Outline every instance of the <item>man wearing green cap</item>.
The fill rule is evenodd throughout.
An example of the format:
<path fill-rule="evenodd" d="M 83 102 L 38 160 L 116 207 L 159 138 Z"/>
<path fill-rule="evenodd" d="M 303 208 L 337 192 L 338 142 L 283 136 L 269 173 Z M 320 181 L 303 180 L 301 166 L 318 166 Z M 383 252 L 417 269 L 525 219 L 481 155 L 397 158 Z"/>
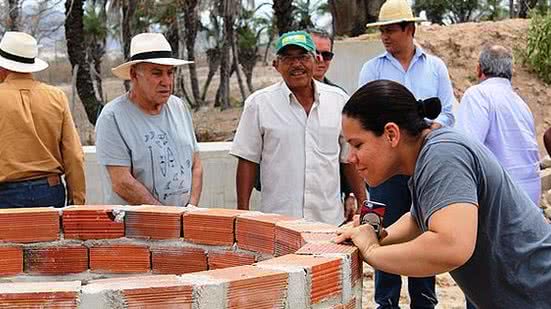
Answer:
<path fill-rule="evenodd" d="M 386 52 L 372 59 L 363 65 L 359 77 L 358 88 L 371 81 L 382 79 L 395 81 L 405 86 L 419 99 L 426 99 L 432 97 L 438 97 L 442 105 L 442 112 L 432 123 L 433 129 L 443 126 L 453 126 L 455 120 L 452 111 L 452 106 L 455 101 L 453 90 L 446 66 L 441 59 L 425 52 L 413 42 L 416 28 L 415 23 L 423 20 L 418 17 L 414 17 L 411 9 L 406 0 L 387 0 L 380 9 L 378 21 L 367 25 L 367 27 L 378 27 L 381 35 L 381 40 L 385 48 Z M 395 176 L 378 186 L 369 188 L 370 199 L 387 204 L 383 225 L 392 231 L 391 225 L 410 211 L 412 202 L 408 184 L 409 176 Z M 379 308 L 398 308 L 401 286 L 401 277 L 397 275 L 375 271 L 375 301 L 379 304 Z M 437 303 L 435 288 L 435 277 L 421 278 L 410 278 L 408 280 L 408 288 L 411 301 L 411 308 L 433 308 Z"/>
<path fill-rule="evenodd" d="M 343 151 L 345 142 L 341 135 L 340 113 L 349 96 L 339 89 L 313 80 L 315 45 L 310 35 L 302 31 L 284 33 L 277 42 L 276 47 L 277 56 L 274 65 L 284 80 L 253 93 L 246 101 L 230 153 L 238 158 L 236 183 L 239 209 L 249 209 L 249 201 L 256 174 L 257 166 L 260 165 L 262 189 L 261 194 L 261 212 L 275 213 L 338 225 L 345 221 L 345 213 L 340 198 L 339 162 L 345 158 Z M 353 169 L 344 169 L 357 197 L 365 199 L 362 180 Z"/>

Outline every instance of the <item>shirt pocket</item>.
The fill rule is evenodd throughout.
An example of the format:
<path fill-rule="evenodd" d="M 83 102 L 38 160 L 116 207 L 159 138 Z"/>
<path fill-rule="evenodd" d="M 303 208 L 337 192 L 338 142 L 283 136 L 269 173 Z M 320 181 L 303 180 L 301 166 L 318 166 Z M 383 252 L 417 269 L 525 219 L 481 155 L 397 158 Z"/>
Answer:
<path fill-rule="evenodd" d="M 339 127 L 320 126 L 318 134 L 318 144 L 320 152 L 326 154 L 333 155 L 337 153 L 339 149 Z"/>

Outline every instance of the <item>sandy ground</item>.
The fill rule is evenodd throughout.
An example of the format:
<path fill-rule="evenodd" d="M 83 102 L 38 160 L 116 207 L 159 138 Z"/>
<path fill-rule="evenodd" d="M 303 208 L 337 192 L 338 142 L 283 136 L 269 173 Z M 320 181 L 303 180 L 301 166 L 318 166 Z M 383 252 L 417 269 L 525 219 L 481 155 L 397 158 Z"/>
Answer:
<path fill-rule="evenodd" d="M 466 89 L 476 83 L 475 69 L 481 44 L 488 42 L 500 43 L 516 51 L 524 49 L 526 44 L 526 36 L 529 20 L 509 20 L 500 22 L 468 23 L 448 27 L 434 26 L 420 26 L 417 33 L 417 41 L 426 50 L 442 58 L 447 65 L 454 87 L 455 95 L 459 99 Z M 517 60 L 514 69 L 513 85 L 530 107 L 534 115 L 538 134 L 538 141 L 543 154 L 541 139 L 544 129 L 551 126 L 551 87 L 547 86 Z M 212 100 L 207 107 L 195 112 L 193 116 L 195 128 L 201 141 L 224 141 L 232 138 L 240 116 L 241 108 L 234 108 L 223 111 L 212 107 Z M 447 274 L 437 276 L 437 291 L 439 302 L 438 308 L 464 308 L 464 296 L 451 277 Z M 87 122 L 82 106 L 78 101 L 74 106 L 74 116 L 84 144 L 93 144 L 93 127 Z M 255 69 L 254 87 L 258 89 L 267 86 L 280 78 L 271 66 L 260 66 Z M 364 288 L 363 303 L 365 308 L 374 308 L 373 297 L 373 273 L 371 267 L 364 265 Z M 109 100 L 123 93 L 122 83 L 115 79 L 108 79 L 103 82 Z M 409 301 L 407 294 L 407 280 L 403 280 L 402 295 L 400 303 L 405 308 Z M 213 98 L 218 82 L 216 77 L 210 88 L 209 97 Z M 241 98 L 234 80 L 231 92 L 233 98 Z M 201 86 L 207 72 L 206 68 L 200 68 L 199 73 Z M 71 85 L 61 85 L 68 95 L 71 99 Z M 366 35 L 355 40 L 367 39 Z"/>
<path fill-rule="evenodd" d="M 456 309 L 465 308 L 465 296 L 448 273 L 436 276 L 436 287 L 437 297 L 439 302 L 436 308 Z M 374 300 L 374 276 L 373 269 L 368 264 L 364 263 L 364 275 L 363 286 L 364 284 L 362 303 L 364 308 L 376 308 L 377 306 Z M 409 308 L 409 297 L 407 291 L 407 277 L 402 277 L 402 287 L 399 305 L 403 308 Z"/>

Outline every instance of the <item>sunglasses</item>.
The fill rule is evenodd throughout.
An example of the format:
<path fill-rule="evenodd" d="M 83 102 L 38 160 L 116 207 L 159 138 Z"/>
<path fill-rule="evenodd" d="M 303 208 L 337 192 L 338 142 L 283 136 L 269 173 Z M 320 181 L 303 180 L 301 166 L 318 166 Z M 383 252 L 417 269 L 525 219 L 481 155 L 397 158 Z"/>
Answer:
<path fill-rule="evenodd" d="M 325 51 L 321 52 L 317 50 L 316 51 L 317 55 L 321 55 L 324 61 L 330 61 L 334 57 L 334 53 L 329 51 Z"/>

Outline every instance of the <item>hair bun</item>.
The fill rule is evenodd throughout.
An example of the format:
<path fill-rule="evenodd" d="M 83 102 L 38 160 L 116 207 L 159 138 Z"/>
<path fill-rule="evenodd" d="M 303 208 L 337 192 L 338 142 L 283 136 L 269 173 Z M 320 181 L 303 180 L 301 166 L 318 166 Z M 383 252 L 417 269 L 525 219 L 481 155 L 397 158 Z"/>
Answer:
<path fill-rule="evenodd" d="M 419 100 L 417 101 L 418 107 L 418 112 L 422 119 L 423 118 L 433 119 L 437 118 L 440 113 L 442 108 L 440 99 L 437 97 L 432 97 L 424 100 Z"/>

